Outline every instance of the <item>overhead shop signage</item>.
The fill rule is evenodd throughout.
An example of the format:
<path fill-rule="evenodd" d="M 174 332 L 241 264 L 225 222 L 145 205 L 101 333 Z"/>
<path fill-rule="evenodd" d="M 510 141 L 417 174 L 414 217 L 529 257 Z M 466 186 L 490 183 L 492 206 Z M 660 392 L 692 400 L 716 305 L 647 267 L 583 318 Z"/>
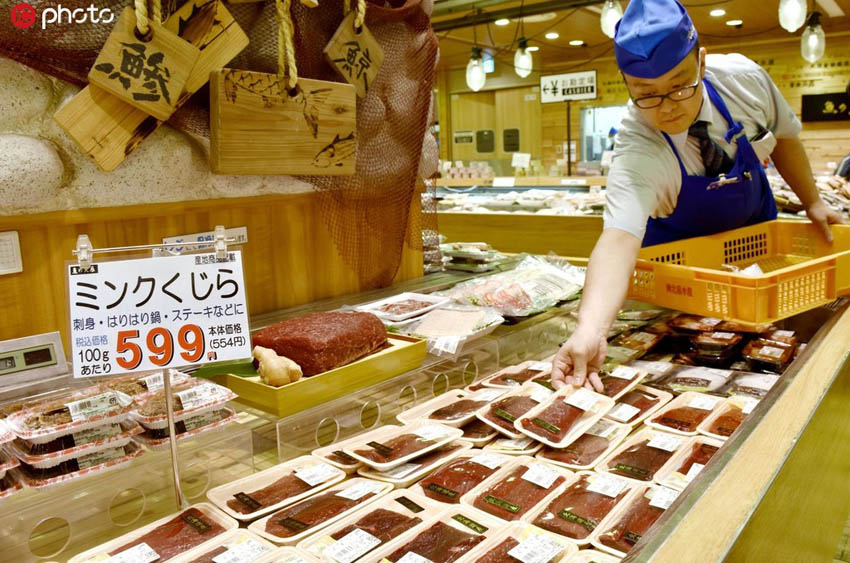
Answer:
<path fill-rule="evenodd" d="M 540 76 L 541 103 L 549 103 L 569 101 L 596 99 L 598 94 L 597 87 L 597 71 L 593 70 L 546 76 Z"/>
<path fill-rule="evenodd" d="M 88 270 L 78 265 L 67 266 L 70 318 L 70 337 L 74 377 L 89 377 L 184 366 L 205 362 L 241 359 L 251 357 L 250 340 L 241 251 L 230 251 L 220 260 L 212 253 L 92 263 Z"/>
<path fill-rule="evenodd" d="M 850 93 L 846 92 L 837 92 L 839 93 L 808 95 L 802 95 L 802 121 L 806 122 L 821 121 L 839 121 L 850 120 Z"/>

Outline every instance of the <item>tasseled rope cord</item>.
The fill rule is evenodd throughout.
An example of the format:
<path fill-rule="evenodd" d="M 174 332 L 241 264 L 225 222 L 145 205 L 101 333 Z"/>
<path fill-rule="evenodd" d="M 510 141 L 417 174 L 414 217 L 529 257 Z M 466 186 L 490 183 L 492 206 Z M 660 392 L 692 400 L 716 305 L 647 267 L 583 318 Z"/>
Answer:
<path fill-rule="evenodd" d="M 356 31 L 361 30 L 365 20 L 366 4 L 366 0 L 357 0 L 357 9 L 354 23 L 354 27 Z"/>
<path fill-rule="evenodd" d="M 147 0 L 134 0 L 136 20 L 136 28 L 139 34 L 143 36 L 149 35 L 150 27 L 150 21 L 148 14 Z M 152 8 L 151 19 L 157 24 L 161 23 L 161 0 L 152 0 Z"/>
<path fill-rule="evenodd" d="M 296 87 L 298 80 L 295 52 L 292 35 L 293 35 L 293 30 L 290 12 L 291 0 L 276 0 L 276 9 L 279 30 L 278 51 L 278 60 L 279 74 L 286 74 L 288 80 L 287 85 L 288 89 L 292 90 Z"/>

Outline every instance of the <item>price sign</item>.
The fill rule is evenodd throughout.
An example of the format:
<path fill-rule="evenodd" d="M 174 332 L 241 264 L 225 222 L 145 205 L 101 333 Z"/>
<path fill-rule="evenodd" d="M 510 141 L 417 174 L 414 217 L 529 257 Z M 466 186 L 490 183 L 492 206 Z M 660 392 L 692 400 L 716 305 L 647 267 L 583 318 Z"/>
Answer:
<path fill-rule="evenodd" d="M 70 332 L 74 377 L 89 377 L 184 366 L 203 362 L 241 359 L 251 357 L 250 340 L 241 252 L 232 250 L 223 261 L 217 260 L 215 253 L 94 263 L 87 271 L 76 265 L 68 266 Z"/>

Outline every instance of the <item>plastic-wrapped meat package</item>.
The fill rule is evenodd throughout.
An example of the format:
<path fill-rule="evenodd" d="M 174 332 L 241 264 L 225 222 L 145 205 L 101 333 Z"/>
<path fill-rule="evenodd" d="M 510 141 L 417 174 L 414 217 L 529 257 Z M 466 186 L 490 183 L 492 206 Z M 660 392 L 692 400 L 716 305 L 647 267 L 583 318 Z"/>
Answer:
<path fill-rule="evenodd" d="M 571 465 L 582 466 L 590 465 L 602 455 L 608 448 L 610 441 L 606 438 L 586 433 L 564 448 L 556 449 L 545 445 L 542 455 L 545 458 Z"/>
<path fill-rule="evenodd" d="M 650 505 L 651 499 L 644 495 L 635 500 L 614 526 L 599 535 L 598 541 L 607 547 L 627 554 L 631 549 L 652 526 L 664 512 L 662 508 Z"/>
<path fill-rule="evenodd" d="M 726 385 L 732 376 L 732 372 L 727 370 L 702 367 L 676 366 L 664 384 L 676 393 L 683 393 L 689 391 L 708 393 L 717 392 Z"/>
<path fill-rule="evenodd" d="M 503 541 L 485 554 L 475 560 L 475 563 L 515 563 L 519 560 L 507 554 L 514 548 L 519 545 L 518 541 L 512 537 L 508 537 Z"/>
<path fill-rule="evenodd" d="M 517 372 L 507 372 L 487 381 L 488 384 L 503 386 L 519 386 L 537 377 L 538 377 L 545 372 L 527 367 Z"/>
<path fill-rule="evenodd" d="M 488 401 L 467 399 L 461 399 L 453 403 L 444 407 L 434 410 L 427 418 L 439 421 L 451 421 L 461 419 L 468 416 L 487 404 Z"/>
<path fill-rule="evenodd" d="M 476 457 L 461 457 L 447 464 L 419 483 L 426 497 L 439 501 L 454 504 L 458 503 L 460 498 L 498 470 L 504 462 L 499 463 L 499 456 L 489 456 L 480 463 L 475 461 Z M 486 456 L 478 456 L 482 459 Z"/>
<path fill-rule="evenodd" d="M 570 431 L 575 423 L 584 415 L 586 411 L 569 404 L 562 400 L 557 400 L 532 419 L 522 419 L 520 423 L 528 432 L 548 439 L 554 442 L 560 442 Z"/>
<path fill-rule="evenodd" d="M 565 481 L 565 477 L 559 474 L 548 487 L 544 487 L 523 478 L 529 470 L 531 464 L 524 464 L 516 467 L 506 476 L 477 495 L 473 503 L 475 508 L 496 516 L 504 520 L 512 521 L 518 519 L 542 500 L 547 495 Z"/>
<path fill-rule="evenodd" d="M 250 514 L 256 512 L 262 507 L 274 505 L 285 500 L 307 492 L 314 487 L 297 477 L 294 470 L 267 486 L 257 490 L 241 493 L 234 498 L 227 501 L 227 506 L 239 514 Z"/>
<path fill-rule="evenodd" d="M 778 375 L 770 374 L 736 373 L 733 380 L 730 382 L 727 394 L 732 395 L 745 395 L 761 399 L 765 397 L 767 393 L 780 378 Z"/>
<path fill-rule="evenodd" d="M 527 395 L 515 395 L 498 400 L 491 404 L 489 411 L 485 414 L 486 419 L 512 434 L 516 433 L 514 425 L 514 421 L 536 406 L 539 403 Z"/>
<path fill-rule="evenodd" d="M 708 432 L 714 434 L 729 437 L 737 429 L 747 416 L 740 407 L 732 405 L 713 421 L 709 427 Z"/>
<path fill-rule="evenodd" d="M 196 508 L 190 508 L 174 518 L 131 542 L 110 552 L 109 556 L 114 556 L 126 551 L 140 544 L 145 543 L 159 555 L 157 562 L 165 561 L 185 552 L 211 539 L 226 531 L 221 525 Z"/>
<path fill-rule="evenodd" d="M 355 499 L 339 496 L 339 489 L 319 494 L 276 513 L 266 522 L 265 532 L 283 538 L 296 536 L 330 519 L 375 496 L 376 492 L 370 492 Z"/>
<path fill-rule="evenodd" d="M 458 559 L 484 540 L 484 536 L 465 532 L 443 522 L 437 522 L 385 558 L 394 563 L 400 560 L 406 555 L 411 552 L 433 563 L 450 563 Z"/>
<path fill-rule="evenodd" d="M 591 485 L 591 478 L 587 475 L 582 475 L 578 480 L 550 502 L 548 506 L 532 523 L 536 526 L 548 531 L 578 540 L 582 540 L 588 537 L 615 506 L 629 492 L 626 486 L 614 497 L 599 492 L 595 492 L 588 489 Z"/>
<path fill-rule="evenodd" d="M 609 472 L 642 481 L 650 481 L 658 470 L 672 457 L 673 452 L 649 446 L 650 440 L 645 440 L 624 450 L 608 462 Z"/>
<path fill-rule="evenodd" d="M 757 339 L 748 343 L 745 347 L 742 354 L 747 361 L 752 371 L 761 371 L 769 373 L 782 374 L 794 357 L 795 347 L 780 342 Z"/>
<path fill-rule="evenodd" d="M 464 431 L 463 438 L 474 439 L 472 440 L 482 439 L 496 432 L 491 427 L 481 420 L 476 419 L 460 428 Z"/>
<path fill-rule="evenodd" d="M 423 521 L 419 517 L 403 515 L 393 511 L 382 508 L 378 508 L 361 517 L 354 523 L 332 534 L 332 538 L 337 541 L 343 538 L 355 530 L 361 530 L 380 540 L 382 545 L 393 539 Z"/>
<path fill-rule="evenodd" d="M 626 393 L 618 400 L 618 404 L 627 404 L 639 410 L 626 420 L 622 420 L 616 419 L 620 422 L 627 423 L 638 418 L 654 406 L 659 403 L 661 398 L 639 390 L 634 390 Z"/>
<path fill-rule="evenodd" d="M 686 475 L 690 472 L 693 465 L 698 464 L 704 466 L 720 448 L 704 443 L 697 443 L 692 446 L 692 450 L 689 456 L 675 472 Z"/>
<path fill-rule="evenodd" d="M 616 377 L 609 375 L 601 375 L 600 380 L 603 386 L 602 394 L 609 397 L 614 397 L 629 385 L 631 384 L 631 381 L 626 379 Z"/>
<path fill-rule="evenodd" d="M 652 422 L 684 432 L 694 432 L 702 421 L 703 421 L 711 414 L 711 410 L 707 410 L 688 406 L 675 408 L 662 413 L 652 419 Z"/>
<path fill-rule="evenodd" d="M 380 449 L 359 449 L 355 451 L 358 455 L 378 463 L 383 463 L 390 462 L 414 453 L 433 445 L 433 441 L 424 439 L 416 434 L 402 434 L 391 439 L 385 442 Z"/>

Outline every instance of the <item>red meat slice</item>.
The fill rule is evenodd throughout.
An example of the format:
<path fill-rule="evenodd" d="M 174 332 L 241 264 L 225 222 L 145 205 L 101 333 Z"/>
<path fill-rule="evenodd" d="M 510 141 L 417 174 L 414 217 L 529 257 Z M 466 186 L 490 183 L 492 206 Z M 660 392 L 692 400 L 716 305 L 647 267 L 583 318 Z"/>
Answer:
<path fill-rule="evenodd" d="M 620 500 L 627 494 L 628 490 L 624 490 L 615 498 L 599 493 L 589 491 L 590 482 L 587 475 L 583 475 L 580 479 L 551 501 L 547 509 L 534 520 L 533 524 L 546 530 L 574 539 L 580 540 L 588 537 Z"/>
<path fill-rule="evenodd" d="M 659 397 L 640 391 L 631 391 L 623 395 L 619 400 L 620 403 L 628 404 L 640 410 L 633 418 L 639 418 L 644 413 L 656 405 L 660 401 Z"/>
<path fill-rule="evenodd" d="M 686 406 L 673 409 L 653 418 L 653 422 L 685 432 L 695 432 L 698 425 L 712 413 L 708 410 L 700 409 Z"/>
<path fill-rule="evenodd" d="M 605 438 L 589 434 L 584 434 L 574 442 L 564 448 L 557 449 L 546 446 L 543 453 L 544 458 L 549 459 L 571 465 L 584 466 L 592 465 L 605 451 L 608 447 L 609 441 Z"/>
<path fill-rule="evenodd" d="M 461 419 L 472 414 L 485 405 L 488 401 L 479 401 L 467 399 L 462 399 L 451 404 L 436 410 L 431 413 L 428 418 L 443 421 L 451 421 Z"/>
<path fill-rule="evenodd" d="M 574 424 L 586 412 L 561 400 L 557 400 L 532 419 L 522 419 L 520 423 L 530 433 L 546 438 L 554 442 L 558 442 L 566 436 Z"/>
<path fill-rule="evenodd" d="M 340 540 L 356 529 L 362 530 L 385 543 L 421 522 L 420 517 L 410 517 L 383 508 L 379 508 L 362 517 L 356 522 L 330 535 L 334 540 Z"/>
<path fill-rule="evenodd" d="M 627 511 L 619 520 L 617 524 L 599 536 L 599 541 L 606 546 L 627 554 L 631 549 L 650 528 L 663 513 L 663 509 L 648 505 L 652 501 L 644 496 L 634 502 Z"/>
<path fill-rule="evenodd" d="M 224 532 L 224 528 L 198 509 L 190 508 L 179 515 L 131 542 L 109 553 L 112 557 L 143 543 L 145 543 L 160 556 L 157 562 L 164 562 L 209 540 Z"/>
<path fill-rule="evenodd" d="M 718 417 L 714 421 L 709 429 L 709 432 L 715 434 L 723 436 L 730 436 L 744 420 L 746 416 L 740 408 L 733 406 Z"/>
<path fill-rule="evenodd" d="M 613 397 L 631 384 L 631 380 L 615 377 L 609 375 L 605 375 L 600 378 L 603 388 L 602 394 L 609 397 Z"/>
<path fill-rule="evenodd" d="M 534 370 L 527 368 L 519 372 L 513 373 L 505 373 L 488 382 L 495 385 L 500 385 L 504 386 L 511 385 L 520 385 L 536 377 L 540 376 L 542 372 L 538 370 Z"/>
<path fill-rule="evenodd" d="M 531 509 L 565 480 L 564 476 L 558 476 L 549 488 L 545 488 L 521 478 L 529 469 L 527 465 L 522 465 L 512 471 L 508 476 L 488 488 L 479 495 L 473 503 L 474 507 L 509 521 L 516 520 Z"/>
<path fill-rule="evenodd" d="M 718 450 L 720 448 L 704 443 L 698 443 L 693 446 L 691 454 L 676 471 L 686 476 L 694 463 L 698 464 L 705 465 Z"/>
<path fill-rule="evenodd" d="M 344 512 L 374 496 L 373 492 L 365 495 L 356 500 L 353 500 L 336 495 L 340 491 L 330 491 L 315 496 L 276 513 L 267 521 L 265 531 L 281 538 L 286 538 L 298 535 Z"/>
<path fill-rule="evenodd" d="M 472 534 L 464 532 L 442 522 L 437 522 L 386 558 L 394 563 L 404 557 L 409 551 L 429 560 L 433 563 L 450 563 L 456 560 L 469 551 L 484 539 L 483 535 Z"/>
<path fill-rule="evenodd" d="M 472 439 L 482 439 L 489 436 L 495 432 L 492 428 L 484 422 L 478 419 L 476 419 L 461 427 L 464 433 L 462 437 Z"/>
<path fill-rule="evenodd" d="M 460 497 L 471 490 L 495 472 L 498 468 L 492 469 L 472 461 L 470 457 L 462 457 L 445 465 L 436 472 L 419 483 L 425 495 L 435 500 L 452 504 L 458 503 Z"/>
<path fill-rule="evenodd" d="M 486 415 L 487 419 L 502 428 L 513 434 L 517 433 L 512 422 L 539 404 L 529 396 L 511 396 L 500 400 L 492 404 L 489 411 Z"/>
<path fill-rule="evenodd" d="M 239 514 L 249 514 L 257 511 L 263 507 L 277 504 L 287 499 L 304 493 L 313 488 L 301 479 L 295 476 L 295 472 L 291 472 L 265 487 L 257 490 L 245 493 L 240 493 L 233 499 L 227 500 L 227 506 Z"/>
<path fill-rule="evenodd" d="M 520 543 L 516 539 L 509 537 L 481 557 L 476 559 L 475 563 L 515 563 L 519 560 L 507 554 Z"/>
<path fill-rule="evenodd" d="M 658 470 L 671 458 L 674 453 L 658 448 L 648 446 L 650 440 L 645 440 L 626 449 L 608 463 L 609 472 L 642 481 L 650 481 Z"/>
<path fill-rule="evenodd" d="M 373 449 L 363 449 L 355 450 L 357 454 L 368 459 L 378 463 L 390 462 L 414 453 L 434 444 L 432 440 L 426 440 L 415 434 L 402 434 L 382 444 L 387 450 L 383 448 Z"/>

